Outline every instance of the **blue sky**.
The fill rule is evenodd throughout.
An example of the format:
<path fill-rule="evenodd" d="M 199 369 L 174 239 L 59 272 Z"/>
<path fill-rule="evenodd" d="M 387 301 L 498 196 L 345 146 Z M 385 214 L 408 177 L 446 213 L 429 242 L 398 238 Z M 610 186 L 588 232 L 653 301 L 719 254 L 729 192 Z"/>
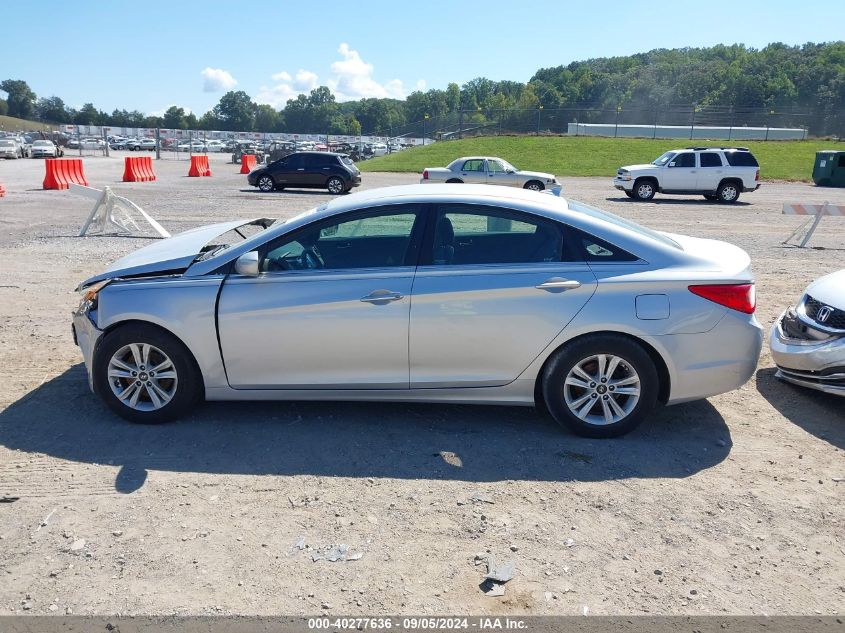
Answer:
<path fill-rule="evenodd" d="M 244 90 L 258 101 L 282 107 L 287 99 L 318 85 L 329 85 L 341 100 L 374 96 L 403 97 L 415 89 L 444 88 L 451 81 L 463 83 L 475 77 L 527 81 L 537 69 L 589 58 L 629 54 L 653 49 L 740 43 L 757 48 L 776 41 L 792 44 L 837 40 L 845 37 L 841 19 L 832 19 L 838 1 L 722 0 L 697 1 L 637 1 L 568 4 L 564 2 L 520 0 L 476 2 L 421 0 L 415 2 L 385 1 L 260 2 L 169 0 L 67 2 L 56 0 L 22 1 L 0 0 L 4 36 L 0 42 L 0 78 L 24 79 L 39 96 L 57 95 L 76 108 L 89 101 L 107 112 L 119 107 L 157 114 L 175 103 L 200 115 L 215 105 L 226 89 Z"/>

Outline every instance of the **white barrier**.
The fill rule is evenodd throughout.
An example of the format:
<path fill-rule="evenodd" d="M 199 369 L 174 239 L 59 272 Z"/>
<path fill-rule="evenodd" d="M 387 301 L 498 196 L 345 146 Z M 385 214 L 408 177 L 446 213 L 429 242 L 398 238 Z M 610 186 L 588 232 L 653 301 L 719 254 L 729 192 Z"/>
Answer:
<path fill-rule="evenodd" d="M 70 183 L 69 191 L 96 200 L 96 201 L 78 236 L 83 237 L 89 229 L 105 234 L 109 228 L 115 229 L 117 234 L 131 234 L 135 232 L 141 233 L 141 229 L 129 213 L 130 208 L 141 215 L 161 237 L 168 238 L 172 236 L 157 221 L 137 205 L 124 197 L 115 195 L 108 186 L 101 190 L 76 184 Z M 122 211 L 121 217 L 116 217 L 116 211 Z"/>
<path fill-rule="evenodd" d="M 845 205 L 832 205 L 828 202 L 821 204 L 810 204 L 788 203 L 783 203 L 783 214 L 788 215 L 811 216 L 806 222 L 801 225 L 788 237 L 781 243 L 786 244 L 801 232 L 807 230 L 802 240 L 798 246 L 803 248 L 817 228 L 823 216 L 845 216 Z"/>

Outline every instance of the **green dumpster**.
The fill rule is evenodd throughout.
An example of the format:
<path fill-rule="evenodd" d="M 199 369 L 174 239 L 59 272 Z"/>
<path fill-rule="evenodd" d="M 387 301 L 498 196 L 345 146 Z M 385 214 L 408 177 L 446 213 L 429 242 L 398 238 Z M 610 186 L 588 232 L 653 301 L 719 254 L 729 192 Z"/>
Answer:
<path fill-rule="evenodd" d="M 813 172 L 813 180 L 817 185 L 824 186 L 845 187 L 845 151 L 833 150 L 817 151 Z"/>

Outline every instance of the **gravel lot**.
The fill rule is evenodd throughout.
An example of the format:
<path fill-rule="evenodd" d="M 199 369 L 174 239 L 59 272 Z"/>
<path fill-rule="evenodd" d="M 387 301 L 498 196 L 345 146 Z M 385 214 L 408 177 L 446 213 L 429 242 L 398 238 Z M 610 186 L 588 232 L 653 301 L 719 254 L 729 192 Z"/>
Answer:
<path fill-rule="evenodd" d="M 76 303 L 75 284 L 148 241 L 142 238 L 75 237 L 92 203 L 66 192 L 41 190 L 44 168 L 38 159 L 0 163 L 0 180 L 9 192 L 0 201 L 0 496 L 20 498 L 0 505 L 0 612 L 99 614 L 317 614 L 464 613 L 583 614 L 840 614 L 845 612 L 845 401 L 778 383 L 767 347 L 754 379 L 737 391 L 703 401 L 664 409 L 626 438 L 609 441 L 580 439 L 563 432 L 542 412 L 517 408 L 384 404 L 208 404 L 189 419 L 161 427 L 136 427 L 116 418 L 88 392 L 80 354 L 70 338 L 70 312 Z M 779 244 L 802 220 L 780 214 L 782 201 L 829 201 L 845 205 L 845 190 L 824 190 L 801 184 L 768 183 L 733 207 L 692 199 L 661 197 L 651 203 L 633 203 L 610 187 L 609 178 L 562 178 L 567 194 L 662 230 L 733 241 L 751 254 L 758 284 L 758 318 L 766 328 L 814 277 L 842 267 L 845 225 L 841 218 L 827 218 L 807 250 Z M 233 217 L 286 217 L 330 198 L 322 192 L 257 193 L 222 155 L 211 155 L 212 178 L 188 178 L 186 161 L 157 160 L 155 183 L 121 183 L 122 154 L 84 159 L 91 186 L 110 186 L 146 209 L 172 232 Z M 474 558 L 488 553 L 517 567 L 503 597 L 487 597 L 479 588 L 485 569 Z M 415 174 L 364 174 L 365 188 L 416 182 Z M 360 559 L 331 562 L 324 556 L 339 543 Z"/>

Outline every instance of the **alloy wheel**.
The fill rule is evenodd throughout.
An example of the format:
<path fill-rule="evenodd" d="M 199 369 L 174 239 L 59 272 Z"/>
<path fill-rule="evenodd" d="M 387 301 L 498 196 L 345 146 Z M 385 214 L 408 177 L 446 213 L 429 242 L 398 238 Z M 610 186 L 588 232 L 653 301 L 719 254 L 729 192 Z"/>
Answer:
<path fill-rule="evenodd" d="M 574 365 L 567 374 L 564 384 L 564 396 L 565 402 L 571 413 L 588 424 L 599 425 L 615 424 L 625 419 L 635 408 L 640 398 L 641 388 L 640 377 L 631 365 L 621 357 L 609 354 L 597 354 L 586 357 Z"/>
<path fill-rule="evenodd" d="M 108 381 L 114 395 L 126 406 L 137 411 L 152 411 L 160 409 L 170 403 L 176 393 L 178 385 L 178 378 L 175 366 L 170 358 L 159 348 L 145 343 L 130 343 L 117 350 L 110 359 L 108 367 Z"/>

